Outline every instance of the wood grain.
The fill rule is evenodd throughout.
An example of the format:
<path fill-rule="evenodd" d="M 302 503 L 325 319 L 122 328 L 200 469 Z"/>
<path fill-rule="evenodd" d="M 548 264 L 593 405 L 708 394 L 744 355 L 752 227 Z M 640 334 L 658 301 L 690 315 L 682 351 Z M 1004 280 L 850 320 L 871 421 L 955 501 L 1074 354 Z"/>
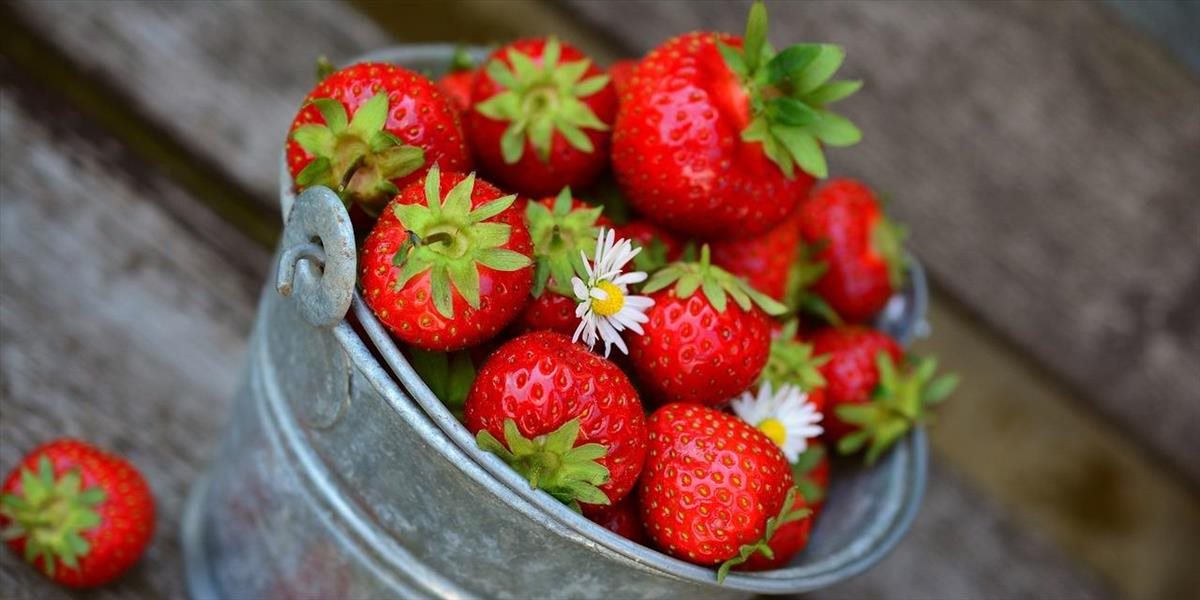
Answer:
<path fill-rule="evenodd" d="M 10 5 L 20 18 L 47 37 L 86 74 L 108 83 L 127 97 L 132 109 L 146 116 L 166 134 L 199 151 L 206 160 L 223 166 L 231 177 L 269 207 L 274 207 L 280 146 L 299 101 L 315 84 L 315 64 L 320 55 L 338 61 L 387 44 L 389 38 L 372 22 L 334 2 L 283 3 L 233 0 L 217 4 L 194 2 L 127 2 L 101 0 L 86 2 L 26 2 Z"/>
<path fill-rule="evenodd" d="M 880 598 L 903 599 L 936 598 L 1044 598 L 1067 599 L 1112 597 L 1112 593 L 1098 580 L 1084 573 L 1058 553 L 1046 539 L 1022 529 L 1006 518 L 994 503 L 963 484 L 953 470 L 935 460 L 922 510 L 905 540 L 894 552 L 865 574 L 811 595 L 816 599 Z"/>
<path fill-rule="evenodd" d="M 77 594 L 52 586 L 8 552 L 0 552 L 0 591 L 12 598 L 66 598 L 181 597 L 182 589 L 178 528 L 183 498 L 210 455 L 225 416 L 251 320 L 254 295 L 265 275 L 266 252 L 239 240 L 238 232 L 201 209 L 176 210 L 194 202 L 172 183 L 129 157 L 122 145 L 36 91 L 5 86 L 0 97 L 0 151 L 7 157 L 0 172 L 0 322 L 0 415 L 0 465 L 13 465 L 24 451 L 47 439 L 64 434 L 80 436 L 129 456 L 148 475 L 160 512 L 156 538 L 144 562 L 116 584 L 97 593 Z M 816 594 L 816 598 L 978 596 L 998 592 L 1021 597 L 1106 597 L 1109 591 L 1041 540 L 1018 527 L 945 468 L 935 467 L 923 512 L 908 537 L 881 566 L 839 587 Z"/>
<path fill-rule="evenodd" d="M 831 151 L 833 172 L 864 178 L 893 197 L 892 211 L 911 228 L 911 245 L 925 261 L 937 282 L 1022 348 L 1081 391 L 1108 416 L 1200 484 L 1200 453 L 1189 451 L 1200 428 L 1200 235 L 1200 169 L 1195 168 L 1200 146 L 1200 79 L 1111 16 L 1103 6 L 1079 2 L 1031 3 L 781 3 L 771 5 L 772 39 L 832 41 L 847 47 L 847 73 L 868 83 L 843 109 L 865 130 L 865 142 L 853 149 Z M 568 1 L 574 12 L 635 53 L 645 52 L 669 33 L 699 28 L 742 31 L 745 3 L 663 3 Z"/>
<path fill-rule="evenodd" d="M 178 532 L 183 498 L 212 452 L 240 369 L 246 331 L 250 326 L 255 298 L 265 272 L 267 252 L 238 237 L 229 226 L 204 214 L 173 185 L 145 169 L 132 169 L 115 140 L 98 136 L 59 109 L 52 120 L 42 120 L 26 108 L 54 106 L 6 85 L 0 98 L 0 244 L 0 417 L 0 463 L 6 471 L 34 446 L 59 436 L 76 436 L 125 455 L 145 473 L 154 492 L 158 513 L 157 531 L 146 559 L 128 576 L 90 598 L 182 597 Z M 69 596 L 21 564 L 19 557 L 6 550 L 0 553 L 0 596 L 42 598 Z M 175 213 L 169 206 L 192 207 Z"/>

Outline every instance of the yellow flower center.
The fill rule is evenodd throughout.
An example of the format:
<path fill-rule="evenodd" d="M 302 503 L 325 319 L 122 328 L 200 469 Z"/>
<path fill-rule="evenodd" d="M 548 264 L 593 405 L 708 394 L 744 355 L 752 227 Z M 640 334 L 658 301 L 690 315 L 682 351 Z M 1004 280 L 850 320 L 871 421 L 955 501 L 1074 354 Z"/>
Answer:
<path fill-rule="evenodd" d="M 594 297 L 591 301 L 591 305 L 594 312 L 602 316 L 608 317 L 614 315 L 620 311 L 624 304 L 625 297 L 621 290 L 614 284 L 608 281 L 601 281 L 595 286 L 606 293 L 606 298 L 602 300 Z"/>
<path fill-rule="evenodd" d="M 769 418 L 764 420 L 757 425 L 758 429 L 779 446 L 783 447 L 786 441 L 787 434 L 785 426 L 777 419 L 773 418 Z"/>

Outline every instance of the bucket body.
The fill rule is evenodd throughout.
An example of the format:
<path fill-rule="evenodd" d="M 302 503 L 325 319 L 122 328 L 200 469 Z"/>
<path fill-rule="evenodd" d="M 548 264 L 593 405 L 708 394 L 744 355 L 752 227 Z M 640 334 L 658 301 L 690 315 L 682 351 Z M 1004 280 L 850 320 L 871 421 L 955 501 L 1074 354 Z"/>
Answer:
<path fill-rule="evenodd" d="M 924 485 L 927 444 L 922 430 L 911 433 L 873 467 L 836 462 L 825 508 L 813 531 L 809 547 L 786 568 L 762 573 L 734 573 L 719 585 L 712 570 L 684 563 L 622 538 L 590 522 L 529 485 L 495 457 L 477 449 L 471 436 L 435 399 L 355 292 L 354 236 L 344 209 L 334 193 L 319 187 L 293 197 L 284 172 L 282 207 L 287 218 L 272 284 L 262 293 L 243 378 L 221 448 L 206 477 L 196 484 L 186 510 L 183 531 L 188 590 L 192 598 L 472 598 L 742 598 L 758 593 L 798 593 L 829 585 L 865 570 L 894 546 L 915 515 Z M 911 260 L 909 286 L 885 311 L 880 326 L 905 341 L 924 328 L 925 284 L 918 264 Z M 433 72 L 450 63 L 451 45 L 391 49 L 366 57 Z"/>

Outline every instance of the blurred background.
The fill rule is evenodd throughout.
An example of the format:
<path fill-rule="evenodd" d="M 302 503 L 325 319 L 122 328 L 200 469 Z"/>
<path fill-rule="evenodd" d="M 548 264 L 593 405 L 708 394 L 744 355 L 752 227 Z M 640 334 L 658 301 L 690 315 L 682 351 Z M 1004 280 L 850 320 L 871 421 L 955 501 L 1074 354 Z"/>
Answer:
<path fill-rule="evenodd" d="M 932 428 L 932 476 L 922 513 L 904 542 L 878 567 L 813 598 L 940 598 L 1194 598 L 1200 582 L 1200 286 L 1200 2 L 770 2 L 772 41 L 829 41 L 847 48 L 846 76 L 868 82 L 842 109 L 865 130 L 863 144 L 830 153 L 832 173 L 861 177 L 891 197 L 890 212 L 910 227 L 910 246 L 933 277 L 932 336 L 919 344 L 965 380 Z M 317 56 L 340 61 L 389 44 L 434 41 L 489 43 L 554 32 L 603 62 L 640 55 L 671 35 L 700 27 L 741 33 L 747 2 L 453 1 L 419 3 L 63 2 L 27 0 L 0 4 L 0 468 L 9 469 L 26 450 L 49 438 L 74 434 L 127 455 L 147 473 L 160 503 L 159 532 L 147 557 L 129 577 L 91 597 L 179 597 L 182 589 L 177 526 L 187 488 L 207 462 L 222 427 L 279 224 L 276 187 L 280 144 L 297 104 L 313 83 Z M 0 595 L 33 598 L 65 597 L 7 552 L 0 553 Z"/>

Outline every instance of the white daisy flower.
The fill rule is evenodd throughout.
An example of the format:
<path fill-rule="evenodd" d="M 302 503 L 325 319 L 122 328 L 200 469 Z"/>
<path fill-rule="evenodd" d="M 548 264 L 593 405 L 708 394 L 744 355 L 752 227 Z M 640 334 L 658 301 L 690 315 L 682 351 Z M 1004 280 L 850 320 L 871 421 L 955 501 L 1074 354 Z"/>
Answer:
<path fill-rule="evenodd" d="M 643 330 L 640 324 L 648 320 L 645 311 L 655 303 L 647 296 L 629 295 L 628 285 L 645 281 L 648 274 L 638 271 L 622 272 L 626 265 L 641 251 L 640 247 L 635 249 L 628 239 L 616 240 L 615 231 L 602 228 L 597 239 L 594 261 L 590 261 L 584 252 L 580 251 L 588 280 L 572 277 L 572 289 L 579 302 L 575 314 L 581 321 L 574 333 L 573 341 L 578 341 L 582 337 L 584 343 L 591 349 L 599 339 L 605 343 L 605 357 L 609 356 L 612 345 L 616 345 L 621 351 L 627 354 L 628 350 L 619 332 L 628 329 L 642 335 Z"/>
<path fill-rule="evenodd" d="M 769 382 L 763 382 L 756 395 L 748 390 L 731 402 L 731 407 L 739 418 L 761 430 L 782 449 L 789 462 L 795 462 L 807 447 L 807 441 L 822 434 L 824 429 L 818 424 L 822 419 L 822 415 L 813 403 L 808 401 L 807 394 L 795 385 L 784 384 L 776 393 Z"/>

